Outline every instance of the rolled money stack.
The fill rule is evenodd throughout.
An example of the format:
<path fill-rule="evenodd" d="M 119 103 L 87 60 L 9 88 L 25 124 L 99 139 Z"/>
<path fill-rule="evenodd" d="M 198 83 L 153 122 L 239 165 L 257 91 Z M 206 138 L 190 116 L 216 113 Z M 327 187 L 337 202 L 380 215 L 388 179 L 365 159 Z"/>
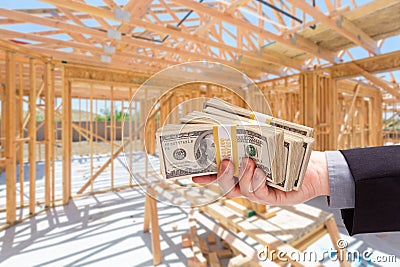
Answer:
<path fill-rule="evenodd" d="M 193 111 L 180 119 L 181 124 L 172 124 L 164 126 L 157 131 L 157 141 L 160 157 L 161 174 L 167 179 L 172 179 L 197 176 L 216 173 L 222 160 L 228 158 L 233 162 L 235 167 L 234 176 L 238 177 L 243 158 L 249 157 L 254 160 L 258 168 L 262 169 L 266 175 L 268 185 L 284 191 L 298 190 L 302 184 L 314 141 L 312 128 L 275 118 L 271 116 L 254 112 L 233 105 L 217 98 L 213 98 L 204 103 L 203 111 Z"/>

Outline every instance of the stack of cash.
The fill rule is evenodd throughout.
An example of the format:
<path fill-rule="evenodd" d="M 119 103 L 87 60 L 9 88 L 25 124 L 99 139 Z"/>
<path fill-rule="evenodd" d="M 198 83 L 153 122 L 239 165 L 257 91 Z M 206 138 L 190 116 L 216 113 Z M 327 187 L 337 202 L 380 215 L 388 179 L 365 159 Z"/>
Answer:
<path fill-rule="evenodd" d="M 180 119 L 181 124 L 169 124 L 159 129 L 156 136 L 160 159 L 161 172 L 165 179 L 171 179 L 198 176 L 217 173 L 221 160 L 230 159 L 235 165 L 234 176 L 238 178 L 243 158 L 252 158 L 257 167 L 263 170 L 266 176 L 266 183 L 270 186 L 284 191 L 299 190 L 302 184 L 311 153 L 314 141 L 313 136 L 314 132 L 312 128 L 290 122 L 267 115 L 255 112 L 236 106 L 217 98 L 212 98 L 205 102 L 202 111 L 191 112 Z"/>

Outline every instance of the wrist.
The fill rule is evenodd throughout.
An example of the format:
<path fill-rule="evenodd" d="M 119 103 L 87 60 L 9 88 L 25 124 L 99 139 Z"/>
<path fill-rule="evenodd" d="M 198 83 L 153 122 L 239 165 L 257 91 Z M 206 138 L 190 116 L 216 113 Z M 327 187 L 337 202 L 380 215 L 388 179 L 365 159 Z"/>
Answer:
<path fill-rule="evenodd" d="M 330 194 L 329 178 L 328 171 L 328 166 L 326 157 L 325 152 L 315 151 L 314 152 L 313 150 L 311 159 L 316 169 L 316 171 L 318 175 L 318 183 L 316 187 L 316 195 L 319 196 L 329 196 Z"/>

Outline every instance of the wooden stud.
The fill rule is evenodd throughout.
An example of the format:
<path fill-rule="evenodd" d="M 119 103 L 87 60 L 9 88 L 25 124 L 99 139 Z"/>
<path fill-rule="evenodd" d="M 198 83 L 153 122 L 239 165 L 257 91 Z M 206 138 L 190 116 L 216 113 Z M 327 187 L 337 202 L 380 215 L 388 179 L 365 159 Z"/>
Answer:
<path fill-rule="evenodd" d="M 51 114 L 52 112 L 50 139 L 50 148 L 51 170 L 51 205 L 54 206 L 55 204 L 55 148 L 56 138 L 55 133 L 56 129 L 56 122 L 54 117 L 55 113 L 55 91 L 54 70 L 54 66 L 52 63 L 50 66 L 50 80 L 49 78 L 50 83 L 51 95 L 50 100 Z"/>
<path fill-rule="evenodd" d="M 6 144 L 5 148 L 6 166 L 5 170 L 6 172 L 6 205 L 7 209 L 6 220 L 10 225 L 16 221 L 16 153 L 15 149 L 16 127 L 15 117 L 10 115 L 5 117 L 6 134 L 5 135 Z M 16 102 L 15 70 L 16 66 L 15 59 L 15 53 L 7 51 L 6 54 L 6 83 L 5 98 L 6 114 L 15 114 Z"/>
<path fill-rule="evenodd" d="M 150 226 L 151 210 L 150 202 L 151 200 L 151 196 L 147 193 L 145 197 L 144 217 L 143 232 L 148 232 L 150 230 Z"/>
<path fill-rule="evenodd" d="M 35 61 L 32 57 L 29 62 L 30 76 L 30 83 L 29 106 L 29 112 L 30 116 L 29 123 L 29 167 L 29 210 L 30 214 L 35 214 L 36 190 L 36 102 L 37 98 L 36 75 L 36 70 Z"/>
<path fill-rule="evenodd" d="M 133 171 L 133 142 L 135 142 L 135 140 L 133 136 L 133 128 L 132 130 L 133 124 L 133 115 L 132 111 L 133 105 L 132 107 L 133 95 L 133 88 L 131 87 L 129 87 L 130 92 L 129 103 L 128 110 L 129 108 L 128 117 L 129 115 L 128 120 L 129 120 L 128 125 L 129 129 L 128 134 L 129 135 L 128 137 L 130 141 L 129 144 L 129 184 L 132 185 L 133 181 L 133 175 L 132 177 Z"/>
<path fill-rule="evenodd" d="M 22 63 L 18 63 L 18 105 L 17 109 L 18 119 L 18 127 L 19 133 L 18 135 L 21 141 L 24 137 L 24 115 L 23 106 L 24 98 L 23 100 L 24 95 L 23 90 L 24 90 L 23 85 L 23 68 Z M 24 178 L 25 180 L 24 173 L 24 147 L 25 141 L 22 141 L 15 144 L 18 151 L 17 159 L 19 164 L 19 179 L 20 189 L 19 187 L 20 195 L 20 206 L 24 206 Z"/>
<path fill-rule="evenodd" d="M 110 139 L 111 143 L 114 143 L 115 141 L 115 119 L 114 100 L 114 86 L 112 86 L 110 87 L 111 93 L 111 105 L 110 114 L 111 122 L 110 120 L 111 125 L 110 130 Z M 110 163 L 111 179 L 111 187 L 113 190 L 114 186 L 114 159 L 112 159 Z M 114 147 L 112 144 L 111 149 L 111 153 L 113 156 L 114 152 Z"/>
<path fill-rule="evenodd" d="M 338 142 L 339 144 L 343 135 L 344 130 L 348 127 L 349 121 L 352 121 L 352 119 L 349 119 L 353 117 L 353 112 L 355 103 L 357 98 L 358 98 L 358 94 L 360 90 L 360 85 L 359 83 L 355 86 L 354 93 L 350 107 L 346 115 L 345 114 L 344 122 L 340 130 L 338 138 Z"/>
<path fill-rule="evenodd" d="M 158 220 L 158 215 L 157 202 L 155 198 L 156 197 L 156 193 L 154 189 L 150 187 L 147 189 L 147 193 L 149 196 L 149 203 L 151 214 L 151 231 L 152 241 L 153 263 L 155 265 L 160 264 L 162 261 L 162 255 L 160 245 L 160 236 Z"/>
<path fill-rule="evenodd" d="M 338 253 L 341 253 L 341 255 L 346 255 L 346 248 L 340 247 L 338 246 L 338 242 L 340 239 L 341 238 L 335 221 L 333 217 L 332 217 L 327 220 L 326 219 L 325 225 L 326 227 L 334 247 Z M 342 260 L 339 256 L 340 266 L 343 267 L 349 267 L 351 266 L 350 262 L 349 262 L 342 258 Z"/>
<path fill-rule="evenodd" d="M 62 154 L 63 159 L 62 164 L 62 184 L 63 204 L 67 204 L 72 195 L 71 192 L 72 185 L 71 176 L 72 147 L 72 110 L 71 87 L 71 83 L 66 79 L 64 75 L 65 73 L 63 68 L 62 81 L 63 86 L 62 103 L 63 106 L 62 111 L 62 149 L 63 147 Z"/>
<path fill-rule="evenodd" d="M 93 134 L 94 136 L 93 117 L 93 85 L 92 83 L 88 86 L 90 86 L 90 101 L 89 122 L 86 124 L 89 124 L 89 130 L 90 134 L 89 139 L 89 143 L 90 171 L 90 177 L 94 176 L 93 175 L 94 168 L 93 159 L 94 161 L 93 149 Z M 92 182 L 90 191 L 93 191 L 93 184 Z"/>
<path fill-rule="evenodd" d="M 51 100 L 52 96 L 51 79 L 51 64 L 46 62 L 45 69 L 45 175 L 44 191 L 45 199 L 45 206 L 50 208 L 51 202 L 51 186 L 52 162 L 51 157 L 52 143 L 51 141 L 53 128 L 52 120 L 53 122 L 53 106 L 51 105 L 52 101 Z"/>

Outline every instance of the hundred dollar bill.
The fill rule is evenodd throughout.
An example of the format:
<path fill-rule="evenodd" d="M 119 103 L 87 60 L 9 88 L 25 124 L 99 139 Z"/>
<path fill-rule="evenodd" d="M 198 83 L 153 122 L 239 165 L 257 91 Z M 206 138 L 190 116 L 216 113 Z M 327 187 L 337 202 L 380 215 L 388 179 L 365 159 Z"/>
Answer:
<path fill-rule="evenodd" d="M 300 165 L 302 154 L 301 155 L 303 142 L 301 138 L 296 138 L 295 136 L 285 135 L 284 142 L 284 148 L 285 150 L 283 155 L 284 157 L 285 165 L 284 163 L 285 169 L 285 178 L 282 182 L 278 183 L 271 183 L 270 181 L 266 181 L 268 185 L 279 189 L 283 191 L 289 191 L 293 190 L 294 186 L 295 179 L 296 179 L 300 169 Z"/>
<path fill-rule="evenodd" d="M 283 163 L 278 161 L 282 158 L 276 154 L 283 154 L 281 145 L 275 145 L 279 142 L 283 142 L 283 130 L 276 131 L 273 127 L 267 125 L 260 127 L 252 125 L 234 125 L 190 124 L 185 125 L 168 125 L 162 128 L 157 131 L 157 141 L 160 152 L 161 173 L 167 179 L 172 179 L 217 173 L 220 162 L 224 159 L 228 158 L 233 161 L 235 168 L 234 175 L 238 177 L 242 162 L 241 158 L 248 157 L 253 159 L 258 167 L 263 170 L 269 180 L 273 181 L 273 176 L 284 175 L 280 169 Z"/>
<path fill-rule="evenodd" d="M 285 141 L 288 141 L 286 137 L 291 135 L 294 138 L 300 138 L 303 142 L 301 153 L 301 158 L 296 160 L 300 161 L 298 168 L 298 174 L 297 174 L 289 179 L 285 179 L 286 187 L 281 181 L 280 186 L 275 186 L 282 190 L 287 191 L 293 189 L 298 191 L 303 182 L 305 173 L 313 147 L 314 139 L 307 136 L 313 136 L 313 130 L 312 128 L 274 118 L 270 116 L 256 112 L 252 113 L 248 110 L 238 107 L 219 99 L 214 98 L 206 102 L 203 109 L 203 112 L 211 114 L 214 116 L 220 116 L 224 118 L 228 118 L 234 120 L 238 120 L 238 117 L 242 117 L 241 121 L 246 120 L 251 120 L 250 117 L 254 117 L 255 120 L 260 123 L 268 123 L 277 127 L 284 129 L 285 135 Z M 288 146 L 287 142 L 284 144 L 286 149 Z M 221 105 L 215 108 L 219 102 Z M 285 156 L 286 158 L 288 152 L 286 150 Z M 231 112 L 227 112 L 228 109 Z M 210 104 L 210 106 L 206 105 Z"/>
<path fill-rule="evenodd" d="M 241 125 L 253 125 L 256 127 L 260 125 L 257 121 L 252 120 L 242 117 L 234 115 L 230 118 L 208 113 L 193 111 L 180 119 L 181 123 L 208 124 L 213 124 Z M 275 141 L 275 152 L 272 158 L 274 159 L 272 167 L 275 169 L 273 173 L 277 174 L 271 177 L 267 177 L 267 180 L 274 183 L 280 183 L 285 180 L 285 167 L 286 162 L 284 162 L 286 155 L 282 155 L 288 151 L 283 147 L 282 133 L 282 129 L 278 129 L 279 135 L 276 136 Z M 272 131 L 276 131 L 276 128 L 268 125 L 264 123 L 260 123 L 267 129 L 272 129 Z M 258 128 L 261 129 L 261 127 Z"/>
<path fill-rule="evenodd" d="M 236 115 L 261 122 L 296 133 L 308 137 L 313 137 L 314 133 L 314 129 L 309 127 L 280 119 L 264 114 L 258 112 L 254 112 L 231 104 L 218 98 L 212 98 L 205 102 L 203 106 L 203 111 L 208 113 L 212 113 L 223 116 L 229 116 Z M 209 107 L 214 108 L 209 110 Z"/>
<path fill-rule="evenodd" d="M 302 161 L 301 161 L 299 173 L 293 185 L 293 189 L 295 190 L 299 190 L 304 180 L 305 174 L 312 151 L 313 150 L 314 140 L 313 138 L 312 138 L 307 137 L 303 138 L 303 152 Z"/>

